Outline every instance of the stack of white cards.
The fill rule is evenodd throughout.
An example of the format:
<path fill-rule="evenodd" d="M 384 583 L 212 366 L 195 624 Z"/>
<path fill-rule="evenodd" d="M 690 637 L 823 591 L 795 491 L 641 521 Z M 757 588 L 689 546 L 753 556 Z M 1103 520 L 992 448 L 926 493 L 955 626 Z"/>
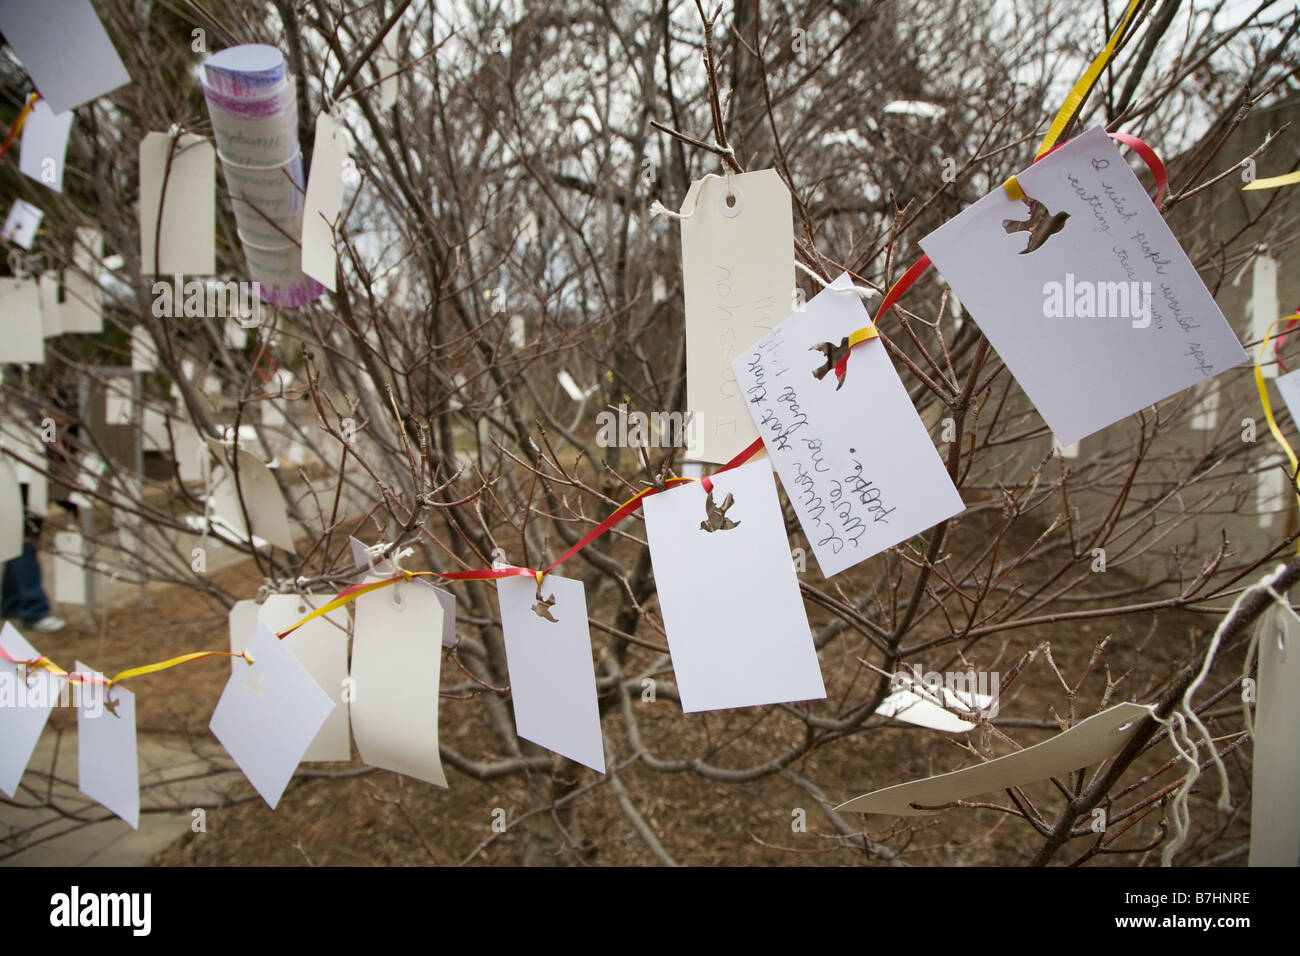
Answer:
<path fill-rule="evenodd" d="M 260 283 L 262 297 L 275 305 L 298 307 L 319 297 L 323 286 L 302 273 L 300 247 L 303 213 L 303 164 L 297 135 L 296 82 L 286 74 L 283 55 L 275 47 L 253 44 L 227 48 L 205 62 L 203 89 L 251 280 Z"/>

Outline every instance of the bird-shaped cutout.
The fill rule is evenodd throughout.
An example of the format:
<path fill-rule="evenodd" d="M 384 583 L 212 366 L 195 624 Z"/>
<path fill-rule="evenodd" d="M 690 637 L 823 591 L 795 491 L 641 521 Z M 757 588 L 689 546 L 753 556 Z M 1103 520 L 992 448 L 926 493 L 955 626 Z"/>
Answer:
<path fill-rule="evenodd" d="M 108 691 L 105 691 L 104 709 L 113 716 L 120 719 L 120 715 L 117 710 L 121 700 L 112 697 Z"/>
<path fill-rule="evenodd" d="M 706 511 L 707 519 L 700 524 L 701 530 L 708 532 L 729 530 L 738 526 L 740 522 L 727 518 L 725 512 L 731 508 L 734 503 L 734 495 L 730 493 L 726 495 L 720 508 L 715 502 L 712 490 L 709 490 L 706 502 Z"/>
<path fill-rule="evenodd" d="M 537 603 L 534 604 L 531 609 L 536 615 L 549 622 L 558 624 L 558 620 L 551 614 L 550 609 L 555 605 L 556 598 L 553 593 L 549 598 L 543 599 L 539 591 L 537 594 Z"/>
<path fill-rule="evenodd" d="M 1070 215 L 1067 211 L 1050 215 L 1047 206 L 1040 201 L 1032 198 L 1026 198 L 1030 211 L 1029 217 L 1023 221 L 1007 219 L 1002 222 L 1007 235 L 1023 231 L 1030 233 L 1026 248 L 1019 253 L 1023 255 L 1037 250 L 1052 236 L 1061 231 Z"/>
<path fill-rule="evenodd" d="M 847 360 L 850 349 L 849 339 L 846 335 L 837 346 L 829 342 L 824 342 L 810 347 L 810 350 L 822 351 L 824 360 L 823 364 L 813 371 L 813 376 L 820 382 L 833 368 L 836 374 L 837 382 L 837 392 L 843 384 L 845 378 L 847 366 Z"/>

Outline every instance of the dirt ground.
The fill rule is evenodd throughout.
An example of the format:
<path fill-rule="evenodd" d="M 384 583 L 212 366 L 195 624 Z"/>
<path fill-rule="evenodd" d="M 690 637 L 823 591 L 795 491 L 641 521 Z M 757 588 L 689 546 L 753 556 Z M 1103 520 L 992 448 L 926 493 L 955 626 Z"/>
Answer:
<path fill-rule="evenodd" d="M 561 814 L 527 812 L 551 792 L 549 774 L 480 782 L 447 767 L 449 790 L 362 766 L 355 758 L 351 764 L 309 764 L 273 813 L 241 777 L 228 804 L 207 809 L 207 832 L 188 834 L 153 860 L 157 865 L 521 865 L 643 865 L 657 862 L 621 811 L 607 780 L 587 769 L 556 757 L 566 784 L 582 791 Z M 744 784 L 715 783 L 691 773 L 655 773 L 634 760 L 618 774 L 633 803 L 676 861 L 691 865 L 882 865 L 886 860 L 845 845 L 809 794 L 778 774 Z M 109 613 L 105 638 L 74 625 L 49 646 L 52 657 L 92 661 L 105 672 L 198 649 L 227 648 L 226 614 L 219 604 L 178 587 L 152 590 L 152 608 L 143 612 L 132 602 Z M 975 763 L 959 738 L 898 724 L 839 741 L 794 764 L 789 770 L 817 783 L 836 803 L 869 790 Z M 1006 645 L 981 649 L 980 668 L 1006 673 L 1023 652 L 1048 639 L 1060 671 L 1072 682 L 1082 673 L 1099 637 L 1114 635 L 1106 659 L 1114 676 L 1139 663 L 1147 674 L 1165 671 L 1189 649 L 1189 628 L 1207 625 L 1201 617 L 1167 613 L 1151 634 L 1149 621 L 1103 620 L 1006 632 Z M 1042 841 L 1025 821 L 991 809 L 954 809 L 907 824 L 892 818 L 866 817 L 869 835 L 911 865 L 1017 865 L 1026 862 Z M 653 755 L 663 758 L 702 754 L 713 743 L 721 766 L 748 766 L 799 740 L 803 725 L 775 709 L 683 715 L 675 702 L 636 702 L 643 738 Z M 134 680 L 140 734 L 181 732 L 202 736 L 230 669 L 218 658 Z M 1068 705 L 1060 682 L 1040 657 L 1003 697 L 999 718 L 1046 721 Z M 482 718 L 479 702 L 444 698 L 439 727 L 444 742 L 476 758 L 502 754 Z M 1193 813 L 1218 825 L 1214 847 L 1226 850 L 1245 841 L 1246 820 L 1213 813 L 1216 790 L 1193 801 Z M 837 643 L 822 658 L 829 695 L 863 677 L 861 665 Z M 252 595 L 261 581 L 247 562 L 213 575 L 230 592 Z M 1095 670 L 1077 699 L 1081 716 L 1094 711 L 1106 684 L 1104 668 Z M 1159 808 L 1116 843 L 1141 847 L 1156 833 Z M 1046 813 L 1058 809 L 1062 801 L 1049 782 L 1025 790 Z M 1232 762 L 1235 804 L 1245 800 L 1249 771 L 1240 750 Z M 1049 729 L 1016 727 L 1005 731 L 1022 747 L 1051 736 Z M 1154 863 L 1154 854 L 1095 857 L 1089 865 Z M 605 718 L 606 736 L 623 744 L 621 718 L 616 711 Z M 1167 744 L 1141 761 L 1144 771 L 1158 767 L 1171 753 Z M 1056 860 L 1068 864 L 1091 842 L 1077 838 Z M 1116 699 L 1140 699 L 1144 687 L 1126 685 Z M 52 721 L 74 722 L 71 711 L 56 708 Z M 807 831 L 793 828 L 802 808 Z M 444 666 L 444 681 L 458 679 L 453 668 Z M 1005 805 L 1005 794 L 979 799 Z M 822 612 L 808 604 L 815 628 Z M 493 830 L 504 810 L 505 833 Z M 996 742 L 998 754 L 1014 748 Z M 593 630 L 595 647 L 605 641 Z"/>

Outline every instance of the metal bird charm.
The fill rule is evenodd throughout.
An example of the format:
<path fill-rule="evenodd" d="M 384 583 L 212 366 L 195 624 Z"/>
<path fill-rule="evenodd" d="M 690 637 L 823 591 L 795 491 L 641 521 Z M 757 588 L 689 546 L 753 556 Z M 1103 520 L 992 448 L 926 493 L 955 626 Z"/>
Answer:
<path fill-rule="evenodd" d="M 1002 222 L 1007 235 L 1022 231 L 1030 233 L 1026 248 L 1019 253 L 1023 255 L 1034 251 L 1039 248 L 1053 235 L 1061 231 L 1070 215 L 1067 211 L 1050 215 L 1047 206 L 1038 200 L 1030 198 L 1026 200 L 1030 210 L 1029 217 L 1023 221 L 1007 219 Z"/>
<path fill-rule="evenodd" d="M 740 522 L 727 518 L 725 513 L 734 503 L 734 495 L 730 493 L 726 495 L 720 507 L 715 503 L 712 490 L 709 490 L 706 502 L 706 508 L 707 520 L 700 523 L 701 530 L 708 532 L 729 530 L 738 526 Z"/>

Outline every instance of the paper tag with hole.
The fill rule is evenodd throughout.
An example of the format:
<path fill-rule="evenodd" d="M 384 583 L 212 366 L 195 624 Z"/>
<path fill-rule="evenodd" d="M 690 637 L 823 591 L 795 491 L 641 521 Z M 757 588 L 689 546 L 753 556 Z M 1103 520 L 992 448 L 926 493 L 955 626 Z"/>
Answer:
<path fill-rule="evenodd" d="M 893 786 L 860 796 L 835 808 L 839 811 L 915 816 L 930 812 L 926 809 L 1064 774 L 1082 767 L 1093 766 L 1120 753 L 1143 719 L 1154 712 L 1149 706 L 1126 702 L 1114 706 L 1045 741 L 1015 753 L 957 771 Z"/>
<path fill-rule="evenodd" d="M 266 802 L 274 809 L 308 748 L 333 709 L 333 700 L 313 679 L 309 672 L 265 625 L 259 622 L 245 648 L 254 663 L 231 676 L 211 717 L 210 729 Z"/>
<path fill-rule="evenodd" d="M 420 580 L 387 586 L 361 595 L 354 601 L 355 617 L 351 671 L 354 699 L 350 702 L 353 733 L 361 759 L 366 764 L 411 776 L 446 788 L 447 784 L 439 755 L 438 713 L 443 605 L 435 589 Z"/>
<path fill-rule="evenodd" d="M 1279 607 L 1273 607 L 1260 625 L 1255 702 L 1249 857 L 1249 866 L 1300 866 L 1300 752 L 1296 744 L 1296 731 L 1300 724 L 1300 624 L 1293 615 Z"/>
<path fill-rule="evenodd" d="M 282 643 L 307 670 L 318 685 L 332 697 L 333 709 L 303 757 L 303 762 L 342 761 L 351 759 L 348 707 L 343 699 L 348 668 L 349 615 L 344 607 L 305 623 L 284 638 Z M 260 622 L 276 633 L 296 623 L 312 610 L 332 600 L 335 595 L 313 594 L 305 596 L 272 594 L 260 605 L 254 600 L 238 601 L 229 614 L 230 645 L 233 653 L 242 653 L 250 636 Z M 232 658 L 232 673 L 238 675 L 249 666 L 242 658 Z"/>
<path fill-rule="evenodd" d="M 711 494 L 698 481 L 645 498 L 646 529 L 660 606 L 683 711 L 691 712 L 825 698 L 819 664 L 793 565 L 771 467 L 766 461 L 748 464 L 714 476 Z"/>
<path fill-rule="evenodd" d="M 174 144 L 168 133 L 150 132 L 141 141 L 139 151 L 141 270 L 144 275 L 212 275 L 215 271 L 215 151 L 211 142 L 194 134 L 182 134 Z"/>
<path fill-rule="evenodd" d="M 138 829 L 140 806 L 135 704 L 134 694 L 121 685 L 107 688 L 101 683 L 89 682 L 69 684 L 70 702 L 77 707 L 77 725 L 78 789 L 120 817 L 134 829 Z M 73 672 L 103 679 L 104 675 L 77 661 Z"/>
<path fill-rule="evenodd" d="M 344 195 L 343 171 L 348 155 L 347 135 L 327 112 L 321 112 L 317 118 L 311 166 L 304 202 L 302 238 L 302 272 L 318 281 L 331 291 L 335 291 L 336 263 L 335 229 L 341 212 Z"/>
<path fill-rule="evenodd" d="M 681 228 L 687 362 L 687 459 L 717 463 L 729 461 L 757 437 L 731 370 L 731 360 L 791 314 L 794 290 L 792 205 L 789 193 L 775 169 L 732 176 L 730 192 L 725 178 L 709 178 L 693 183 L 683 202 Z"/>
<path fill-rule="evenodd" d="M 1247 361 L 1246 353 L 1195 269 L 1129 165 L 1101 127 L 1091 129 L 1017 175 L 1026 199 L 1012 199 L 1001 185 L 919 242 L 1062 444 L 1066 446 L 1163 399 Z"/>
<path fill-rule="evenodd" d="M 842 380 L 833 369 L 851 333 L 870 324 L 870 318 L 858 294 L 840 290 L 852 284 L 846 274 L 810 300 L 806 307 L 738 357 L 731 365 L 749 410 L 825 577 L 830 577 L 963 511 L 964 505 L 881 341 L 869 339 L 849 352 Z"/>
<path fill-rule="evenodd" d="M 583 581 L 547 574 L 539 587 L 535 578 L 515 577 L 498 580 L 497 587 L 517 735 L 604 774 L 604 753 Z"/>

